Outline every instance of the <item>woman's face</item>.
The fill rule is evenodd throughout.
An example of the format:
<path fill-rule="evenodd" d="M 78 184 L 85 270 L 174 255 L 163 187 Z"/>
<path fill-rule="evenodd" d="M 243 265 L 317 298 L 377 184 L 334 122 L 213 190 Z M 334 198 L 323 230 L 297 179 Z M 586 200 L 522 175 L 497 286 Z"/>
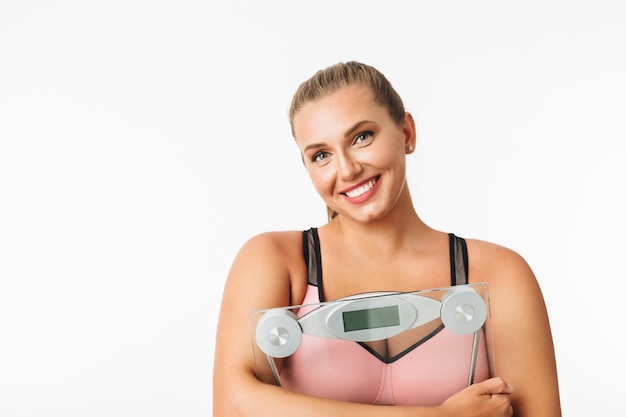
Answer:
<path fill-rule="evenodd" d="M 360 221 L 370 221 L 382 218 L 394 208 L 405 187 L 405 157 L 407 146 L 415 146 L 415 127 L 411 117 L 407 112 L 403 125 L 399 125 L 391 119 L 386 109 L 375 103 L 371 91 L 364 86 L 348 86 L 332 94 L 304 105 L 293 119 L 294 135 L 302 153 L 305 164 L 314 186 L 327 205 L 339 214 Z"/>

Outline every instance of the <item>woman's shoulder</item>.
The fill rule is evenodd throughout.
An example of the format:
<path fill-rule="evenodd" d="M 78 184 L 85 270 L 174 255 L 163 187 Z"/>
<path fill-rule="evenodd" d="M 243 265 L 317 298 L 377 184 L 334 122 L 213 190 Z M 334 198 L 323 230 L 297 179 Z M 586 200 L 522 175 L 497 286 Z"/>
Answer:
<path fill-rule="evenodd" d="M 527 261 L 515 250 L 495 243 L 479 240 L 468 239 L 467 243 L 468 251 L 468 279 L 470 283 L 486 282 L 490 289 L 492 310 L 499 312 L 499 321 L 508 315 L 502 312 L 518 312 L 533 308 L 543 310 L 543 298 L 538 280 Z M 518 320 L 513 318 L 511 322 Z"/>
<path fill-rule="evenodd" d="M 301 246 L 303 232 L 298 230 L 285 230 L 283 231 L 268 231 L 259 233 L 249 238 L 242 246 L 242 250 L 251 250 L 255 252 L 260 251 L 266 254 L 271 253 L 279 254 L 286 251 L 289 252 L 293 251 L 297 246 Z"/>
<path fill-rule="evenodd" d="M 302 231 L 294 230 L 287 230 L 283 231 L 270 231 L 264 232 L 254 235 L 244 242 L 236 256 L 235 263 L 238 264 L 244 263 L 253 268 L 274 270 L 280 269 L 284 271 L 291 271 L 300 266 L 302 255 Z"/>
<path fill-rule="evenodd" d="M 512 248 L 493 242 L 479 239 L 471 238 L 465 238 L 468 248 L 468 253 L 470 250 L 475 251 L 477 255 L 488 257 L 497 256 L 502 256 L 516 258 L 521 258 L 521 255 Z"/>
<path fill-rule="evenodd" d="M 235 289 L 235 293 L 240 294 L 242 290 L 252 294 L 249 309 L 253 309 L 259 307 L 266 308 L 267 306 L 293 304 L 291 299 L 295 294 L 299 296 L 306 286 L 306 271 L 302 249 L 302 231 L 270 231 L 251 236 L 242 246 L 233 261 L 227 281 L 228 286 Z M 272 292 L 266 289 L 273 288 Z"/>
<path fill-rule="evenodd" d="M 534 276 L 529 265 L 522 255 L 515 250 L 497 243 L 487 241 L 478 239 L 466 239 L 468 252 L 470 279 L 477 280 L 495 281 L 508 280 L 515 278 L 522 279 L 525 277 L 534 280 Z"/>

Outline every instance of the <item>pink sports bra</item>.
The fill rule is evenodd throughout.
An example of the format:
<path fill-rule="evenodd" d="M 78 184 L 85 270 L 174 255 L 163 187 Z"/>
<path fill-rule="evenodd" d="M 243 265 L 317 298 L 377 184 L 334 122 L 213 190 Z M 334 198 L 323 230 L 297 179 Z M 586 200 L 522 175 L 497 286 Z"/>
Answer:
<path fill-rule="evenodd" d="M 390 357 L 385 356 L 363 343 L 304 335 L 297 351 L 284 360 L 280 374 L 282 386 L 288 389 L 314 396 L 366 404 L 431 406 L 440 404 L 452 395 L 466 387 L 469 373 L 473 335 L 460 335 L 450 332 L 440 323 L 435 323 L 434 330 L 420 340 L 410 345 L 403 351 Z M 302 304 L 316 304 L 324 301 L 319 240 L 316 228 L 303 231 L 304 254 L 308 269 L 308 288 Z M 467 284 L 467 249 L 463 239 L 450 234 L 451 285 Z M 489 378 L 489 371 L 485 341 L 481 336 L 474 381 L 478 382 Z M 297 316 L 302 316 L 308 311 L 302 307 Z"/>

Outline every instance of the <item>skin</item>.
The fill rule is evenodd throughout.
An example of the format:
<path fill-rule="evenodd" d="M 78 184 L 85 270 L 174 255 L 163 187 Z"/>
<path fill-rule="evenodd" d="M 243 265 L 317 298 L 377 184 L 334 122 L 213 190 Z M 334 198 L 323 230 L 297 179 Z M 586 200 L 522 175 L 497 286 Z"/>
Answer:
<path fill-rule="evenodd" d="M 301 231 L 264 232 L 245 243 L 235 259 L 225 285 L 218 327 L 214 369 L 213 416 L 298 416 L 410 416 L 471 417 L 488 416 L 561 417 L 554 349 L 545 304 L 535 276 L 523 258 L 511 250 L 488 242 L 467 239 L 471 282 L 488 282 L 497 376 L 464 389 L 436 407 L 417 407 L 364 405 L 310 397 L 260 382 L 256 377 L 246 314 L 251 310 L 301 304 L 306 290 L 306 268 L 302 254 Z M 326 204 L 339 214 L 336 218 L 319 228 L 323 263 L 325 296 L 327 300 L 369 291 L 412 291 L 449 285 L 450 272 L 447 234 L 427 226 L 415 212 L 405 175 L 405 162 L 410 146 L 415 147 L 416 131 L 412 116 L 407 112 L 401 126 L 391 120 L 385 108 L 375 104 L 368 89 L 361 86 L 349 86 L 304 106 L 294 117 L 294 133 L 313 185 Z M 351 190 L 373 182 L 375 187 L 359 197 L 350 198 Z"/>

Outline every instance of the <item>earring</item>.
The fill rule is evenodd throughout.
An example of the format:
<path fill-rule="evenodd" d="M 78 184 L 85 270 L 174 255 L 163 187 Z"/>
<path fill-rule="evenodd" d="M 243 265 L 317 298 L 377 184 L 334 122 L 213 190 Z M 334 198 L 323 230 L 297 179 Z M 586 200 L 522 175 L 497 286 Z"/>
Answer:
<path fill-rule="evenodd" d="M 408 144 L 406 149 L 408 153 L 410 153 L 414 151 L 414 147 L 410 144 Z"/>

